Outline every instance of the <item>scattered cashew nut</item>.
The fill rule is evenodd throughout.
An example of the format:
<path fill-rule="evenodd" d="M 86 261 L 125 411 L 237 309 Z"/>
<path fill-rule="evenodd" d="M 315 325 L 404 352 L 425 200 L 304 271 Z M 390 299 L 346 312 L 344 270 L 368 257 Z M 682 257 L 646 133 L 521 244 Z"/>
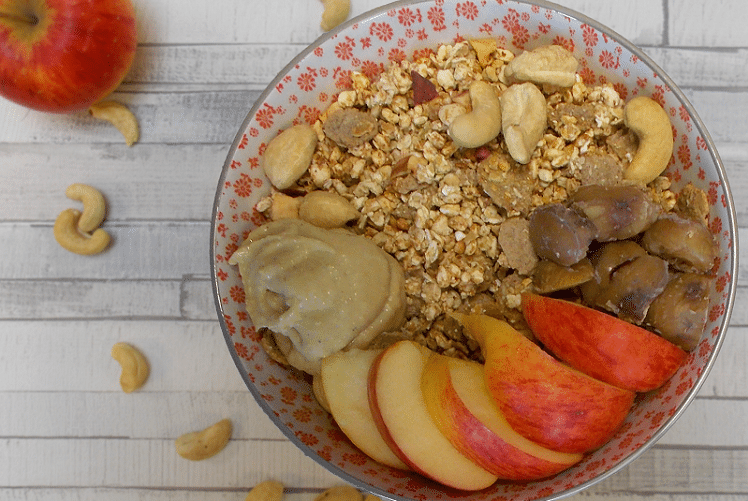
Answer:
<path fill-rule="evenodd" d="M 510 86 L 500 97 L 502 112 L 502 131 L 510 154 L 514 160 L 521 164 L 527 164 L 538 143 L 542 138 L 546 127 L 546 101 L 544 95 L 534 84 L 528 82 Z"/>
<path fill-rule="evenodd" d="M 232 422 L 228 419 L 224 419 L 203 430 L 184 434 L 177 438 L 175 442 L 177 453 L 185 459 L 196 461 L 207 459 L 215 455 L 223 449 L 228 443 L 232 433 Z"/>
<path fill-rule="evenodd" d="M 351 486 L 347 485 L 341 485 L 337 486 L 334 486 L 326 490 L 315 497 L 314 501 L 363 501 L 363 495 L 358 490 Z"/>
<path fill-rule="evenodd" d="M 624 124 L 634 132 L 639 139 L 638 148 L 630 164 L 624 172 L 624 177 L 629 180 L 638 181 L 647 184 L 659 176 L 665 169 L 669 163 L 673 153 L 674 142 L 671 122 L 666 111 L 655 101 L 645 96 L 640 96 L 630 100 L 624 107 Z"/>
<path fill-rule="evenodd" d="M 576 81 L 576 73 L 579 63 L 570 51 L 558 45 L 547 45 L 522 53 L 507 64 L 504 75 L 511 81 L 518 82 L 532 82 L 538 84 L 548 84 L 563 87 L 572 87 Z"/>
<path fill-rule="evenodd" d="M 263 166 L 265 173 L 273 186 L 280 190 L 286 189 L 293 185 L 309 168 L 318 140 L 315 130 L 307 124 L 299 124 L 288 128 L 269 142 L 263 156 Z"/>
<path fill-rule="evenodd" d="M 102 229 L 96 229 L 91 235 L 81 232 L 78 228 L 78 222 L 81 217 L 81 212 L 75 209 L 67 209 L 59 214 L 55 222 L 53 230 L 54 236 L 59 245 L 71 252 L 82 255 L 91 255 L 100 253 L 109 245 L 110 237 L 108 233 Z"/>
<path fill-rule="evenodd" d="M 498 136 L 502 129 L 502 112 L 499 98 L 493 86 L 483 81 L 477 80 L 470 85 L 469 92 L 472 108 L 471 112 L 455 117 L 452 121 L 448 130 L 449 135 L 457 145 L 466 148 L 476 148 L 485 144 Z"/>
<path fill-rule="evenodd" d="M 100 191 L 88 185 L 76 183 L 71 185 L 67 188 L 65 193 L 68 198 L 82 202 L 84 208 L 81 216 L 77 224 L 78 229 L 82 232 L 89 233 L 98 228 L 104 220 L 106 209 L 105 199 Z"/>
<path fill-rule="evenodd" d="M 268 480 L 260 483 L 250 490 L 244 501 L 281 501 L 284 493 L 284 485 L 278 481 Z"/>
<path fill-rule="evenodd" d="M 138 349 L 131 345 L 123 342 L 118 342 L 111 348 L 111 355 L 120 365 L 122 370 L 120 378 L 120 384 L 124 393 L 130 393 L 142 387 L 147 380 L 149 375 L 149 365 L 144 355 Z"/>
<path fill-rule="evenodd" d="M 350 11 L 350 0 L 322 0 L 324 9 L 320 26 L 325 31 L 331 30 L 343 22 L 348 18 Z"/>
<path fill-rule="evenodd" d="M 106 120 L 116 127 L 125 139 L 127 146 L 132 146 L 139 138 L 139 127 L 138 122 L 134 114 L 123 104 L 113 101 L 101 101 L 90 106 L 88 111 L 94 118 Z"/>
<path fill-rule="evenodd" d="M 324 191 L 312 191 L 303 197 L 299 206 L 298 211 L 299 218 L 318 227 L 330 229 L 343 227 L 347 223 L 352 220 L 356 220 L 362 215 L 351 204 L 348 200 L 336 193 Z"/>

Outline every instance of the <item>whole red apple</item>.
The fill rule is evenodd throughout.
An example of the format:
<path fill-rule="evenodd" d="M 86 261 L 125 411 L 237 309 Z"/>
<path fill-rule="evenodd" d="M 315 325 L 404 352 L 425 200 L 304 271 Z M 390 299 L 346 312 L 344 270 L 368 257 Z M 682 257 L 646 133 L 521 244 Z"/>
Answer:
<path fill-rule="evenodd" d="M 131 0 L 0 0 L 0 95 L 21 105 L 44 112 L 66 113 L 84 110 L 107 95 L 119 85 L 132 64 L 137 46 L 135 16 Z"/>

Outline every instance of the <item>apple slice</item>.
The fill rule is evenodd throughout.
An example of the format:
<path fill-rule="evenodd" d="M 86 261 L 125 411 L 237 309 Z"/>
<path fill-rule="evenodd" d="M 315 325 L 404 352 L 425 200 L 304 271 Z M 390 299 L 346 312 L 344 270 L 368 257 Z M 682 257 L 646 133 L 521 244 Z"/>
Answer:
<path fill-rule="evenodd" d="M 598 448 L 607 442 L 626 418 L 635 397 L 634 391 L 622 389 L 593 378 L 560 362 L 505 322 L 485 315 L 452 314 L 480 345 L 485 359 L 485 381 L 490 393 L 513 429 L 533 442 L 556 451 L 574 453 L 586 452 Z"/>
<path fill-rule="evenodd" d="M 431 418 L 421 390 L 421 377 L 430 352 L 413 341 L 398 341 L 389 347 L 376 358 L 369 373 L 369 400 L 373 415 L 381 434 L 395 454 L 413 470 L 426 477 L 453 488 L 472 491 L 488 487 L 497 480 L 497 476 L 485 470 L 460 453 L 439 430 Z"/>
<path fill-rule="evenodd" d="M 528 440 L 512 429 L 492 398 L 484 381 L 484 368 L 482 364 L 444 356 L 434 353 L 428 359 L 422 378 L 422 391 L 429 411 L 436 425 L 457 449 L 480 466 L 497 475 L 500 479 L 521 481 L 542 479 L 559 473 L 581 460 L 582 454 L 563 453 L 550 450 Z"/>
<path fill-rule="evenodd" d="M 633 391 L 646 392 L 660 387 L 682 366 L 688 354 L 679 347 L 654 333 L 603 312 L 578 304 L 563 300 L 527 293 L 522 295 L 522 312 L 531 330 L 550 352 L 573 367 L 591 376 L 616 386 Z"/>
<path fill-rule="evenodd" d="M 368 374 L 373 361 L 384 350 L 362 350 L 353 348 L 347 351 L 341 351 L 322 359 L 320 378 L 323 392 L 332 416 L 345 435 L 363 452 L 374 460 L 391 467 L 407 470 L 408 466 L 393 453 L 380 434 L 369 406 L 368 393 Z"/>

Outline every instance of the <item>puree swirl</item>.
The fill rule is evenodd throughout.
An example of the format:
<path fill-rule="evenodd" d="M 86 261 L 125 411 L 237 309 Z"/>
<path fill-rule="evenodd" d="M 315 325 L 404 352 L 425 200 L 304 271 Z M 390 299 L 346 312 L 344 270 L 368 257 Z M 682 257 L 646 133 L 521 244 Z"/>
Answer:
<path fill-rule="evenodd" d="M 322 358 L 346 348 L 365 348 L 381 333 L 398 329 L 404 321 L 405 303 L 404 275 L 400 263 L 369 240 L 344 229 L 322 229 L 298 219 L 279 219 L 254 230 L 231 257 L 228 263 L 238 265 L 244 286 L 247 311 L 255 326 L 268 328 L 274 333 L 278 346 L 292 366 L 311 374 L 318 374 Z"/>

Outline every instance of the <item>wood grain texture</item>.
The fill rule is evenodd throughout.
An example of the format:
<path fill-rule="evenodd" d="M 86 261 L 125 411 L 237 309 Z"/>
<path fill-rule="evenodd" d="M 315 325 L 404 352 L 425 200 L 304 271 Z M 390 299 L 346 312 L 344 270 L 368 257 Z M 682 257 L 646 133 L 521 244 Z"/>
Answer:
<path fill-rule="evenodd" d="M 83 113 L 65 116 L 37 113 L 0 99 L 0 472 L 0 501 L 177 501 L 241 501 L 255 483 L 271 478 L 285 482 L 285 501 L 312 501 L 321 490 L 342 482 L 295 447 L 273 424 L 249 393 L 232 360 L 217 320 L 210 282 L 209 251 L 210 217 L 217 181 L 234 135 L 255 100 L 281 69 L 321 33 L 319 23 L 323 5 L 317 0 L 134 0 L 140 39 L 136 60 L 115 97 L 130 106 L 141 123 L 142 139 L 134 148 L 125 147 L 117 130 Z M 562 5 L 602 22 L 638 45 L 684 90 L 716 144 L 730 180 L 741 232 L 748 231 L 748 58 L 747 3 L 736 0 L 561 0 Z M 742 245 L 736 306 L 721 353 L 691 406 L 652 449 L 611 477 L 568 499 L 602 501 L 736 501 L 748 498 L 748 310 L 748 246 Z M 94 185 L 104 193 L 109 207 L 104 227 L 114 236 L 114 245 L 103 254 L 85 259 L 62 250 L 52 238 L 52 224 L 60 210 L 78 205 L 64 196 L 65 188 L 76 181 Z M 225 451 L 211 460 L 193 464 L 176 455 L 172 441 L 181 433 L 200 429 L 225 416 L 233 420 L 236 434 Z M 118 384 L 120 368 L 108 353 L 117 341 L 131 342 L 145 352 L 153 368 L 148 382 L 139 392 L 124 395 Z M 384 0 L 352 0 L 352 16 L 384 4 Z"/>

